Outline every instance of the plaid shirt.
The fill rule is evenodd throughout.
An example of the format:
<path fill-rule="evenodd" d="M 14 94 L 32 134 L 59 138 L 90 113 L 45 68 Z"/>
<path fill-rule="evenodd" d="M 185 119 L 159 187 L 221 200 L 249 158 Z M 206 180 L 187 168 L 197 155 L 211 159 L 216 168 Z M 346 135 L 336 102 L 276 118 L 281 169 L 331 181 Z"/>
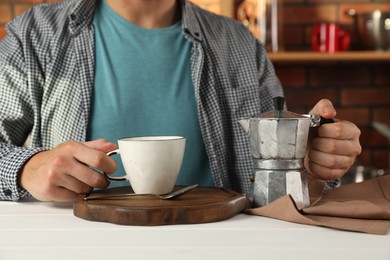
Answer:
<path fill-rule="evenodd" d="M 70 0 L 58 3 L 37 5 L 7 25 L 8 34 L 0 45 L 0 200 L 17 200 L 30 194 L 17 184 L 18 173 L 25 162 L 33 155 L 42 150 L 51 148 L 67 140 L 85 141 L 94 76 L 94 29 L 92 25 L 95 4 L 95 0 Z M 256 115 L 272 109 L 272 97 L 284 93 L 262 46 L 243 25 L 236 21 L 210 13 L 188 2 L 183 0 L 183 35 L 192 42 L 191 60 L 192 76 L 202 133 L 216 186 L 230 188 L 245 193 L 249 192 L 250 183 L 249 176 L 252 170 L 252 161 L 249 151 L 249 140 L 237 121 L 240 117 Z M 26 149 L 23 144 L 29 134 L 31 138 Z"/>

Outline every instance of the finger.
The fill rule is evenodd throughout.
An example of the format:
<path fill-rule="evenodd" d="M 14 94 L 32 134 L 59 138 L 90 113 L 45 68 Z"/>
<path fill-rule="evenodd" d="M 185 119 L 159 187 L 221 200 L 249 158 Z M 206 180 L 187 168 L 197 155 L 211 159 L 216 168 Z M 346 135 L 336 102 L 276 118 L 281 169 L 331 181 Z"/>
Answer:
<path fill-rule="evenodd" d="M 70 191 L 78 194 L 83 193 L 87 193 L 92 191 L 93 187 L 94 186 L 87 185 L 87 184 L 71 175 L 64 175 L 64 177 L 59 184 L 61 184 L 58 186 L 66 189 Z"/>
<path fill-rule="evenodd" d="M 52 195 L 53 201 L 62 202 L 69 202 L 73 201 L 77 198 L 79 194 L 65 188 L 61 187 L 57 187 L 57 188 L 53 190 Z"/>
<path fill-rule="evenodd" d="M 353 156 L 337 155 L 326 153 L 316 150 L 312 149 L 309 153 L 309 158 L 310 162 L 314 163 L 317 165 L 328 168 L 333 170 L 340 169 L 345 172 L 350 166 L 353 162 Z M 326 177 L 327 173 L 325 173 Z"/>
<path fill-rule="evenodd" d="M 80 163 L 75 159 L 70 169 L 66 171 L 69 178 L 60 181 L 66 184 L 62 184 L 62 186 L 66 187 L 75 192 L 80 193 L 86 193 L 91 187 L 96 188 L 105 188 L 110 184 L 103 175 L 97 172 L 86 165 Z"/>
<path fill-rule="evenodd" d="M 33 197 L 41 201 L 49 201 L 64 202 L 68 202 L 72 201 L 77 198 L 78 194 L 74 192 L 63 187 L 59 186 L 50 185 L 49 187 L 43 188 L 46 190 L 38 194 L 33 195 Z"/>
<path fill-rule="evenodd" d="M 316 162 L 309 161 L 309 163 L 310 175 L 311 175 L 316 178 L 326 180 L 333 180 L 338 179 L 342 177 L 346 171 L 347 170 L 341 169 L 334 169 L 326 167 L 323 166 L 315 163 Z"/>
<path fill-rule="evenodd" d="M 310 114 L 317 115 L 321 116 L 325 118 L 332 118 L 336 116 L 336 110 L 333 105 L 331 101 L 327 99 L 322 99 L 315 105 L 309 113 Z"/>
<path fill-rule="evenodd" d="M 311 144 L 311 148 L 322 152 L 336 155 L 340 155 L 351 156 L 355 155 L 354 150 L 355 152 L 355 144 L 349 140 L 341 140 L 330 138 L 316 138 L 314 139 L 313 139 Z"/>
<path fill-rule="evenodd" d="M 357 127 L 357 126 L 352 123 L 348 121 L 339 121 L 331 124 L 325 124 L 318 128 L 318 136 L 330 138 L 349 140 L 356 139 L 360 136 L 360 131 Z"/>
<path fill-rule="evenodd" d="M 100 176 L 100 175 L 92 170 L 87 166 L 78 162 L 75 158 L 69 157 L 58 156 L 51 159 L 52 167 L 47 171 L 46 178 L 46 182 L 45 191 L 48 195 L 52 192 L 53 188 L 59 187 L 63 187 L 67 189 L 76 193 L 84 193 L 90 191 L 93 187 L 103 185 L 107 182 L 102 175 L 100 181 L 94 176 L 91 177 L 88 171 Z"/>
<path fill-rule="evenodd" d="M 97 139 L 99 140 L 95 140 L 82 143 L 89 147 L 103 152 L 106 153 L 113 150 L 117 148 L 116 144 L 115 144 L 104 139 Z"/>
<path fill-rule="evenodd" d="M 68 142 L 61 145 L 64 150 L 73 155 L 75 159 L 82 163 L 92 167 L 108 173 L 114 173 L 117 167 L 115 160 L 114 160 L 108 156 L 104 152 L 91 148 L 84 144 L 76 142 Z"/>

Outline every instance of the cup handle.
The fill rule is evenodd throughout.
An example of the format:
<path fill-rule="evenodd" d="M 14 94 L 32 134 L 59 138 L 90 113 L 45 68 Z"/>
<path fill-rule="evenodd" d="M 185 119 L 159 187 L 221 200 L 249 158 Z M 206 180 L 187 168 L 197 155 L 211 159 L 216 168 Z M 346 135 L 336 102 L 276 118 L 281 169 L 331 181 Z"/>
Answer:
<path fill-rule="evenodd" d="M 127 181 L 127 177 L 125 176 L 117 177 L 113 177 L 104 172 L 103 172 L 106 179 L 112 182 L 120 182 Z M 111 151 L 106 154 L 111 157 L 112 156 L 120 154 L 120 150 L 118 149 Z"/>

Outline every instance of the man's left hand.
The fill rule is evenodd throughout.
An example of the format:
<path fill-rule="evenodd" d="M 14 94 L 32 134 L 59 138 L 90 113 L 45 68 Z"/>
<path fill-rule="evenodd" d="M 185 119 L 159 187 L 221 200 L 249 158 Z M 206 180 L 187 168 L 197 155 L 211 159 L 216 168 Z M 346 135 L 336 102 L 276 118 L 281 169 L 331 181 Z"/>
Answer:
<path fill-rule="evenodd" d="M 317 178 L 326 180 L 337 179 L 341 178 L 348 170 L 354 162 L 356 157 L 361 153 L 361 146 L 359 141 L 360 131 L 358 127 L 351 122 L 342 120 L 334 119 L 335 123 L 325 124 L 317 128 L 317 134 L 311 141 L 308 146 L 309 146 L 308 153 L 305 159 L 305 165 L 310 175 Z M 321 116 L 328 119 L 336 117 L 336 111 L 331 102 L 326 99 L 321 99 L 309 113 L 315 115 Z"/>

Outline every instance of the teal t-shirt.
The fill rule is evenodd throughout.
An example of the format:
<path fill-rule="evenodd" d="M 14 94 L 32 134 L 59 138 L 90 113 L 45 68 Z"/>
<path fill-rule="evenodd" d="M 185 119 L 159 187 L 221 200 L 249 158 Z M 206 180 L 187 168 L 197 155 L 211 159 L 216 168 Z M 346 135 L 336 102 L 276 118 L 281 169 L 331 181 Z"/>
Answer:
<path fill-rule="evenodd" d="M 190 57 L 191 43 L 183 37 L 181 30 L 182 23 L 179 22 L 169 27 L 160 29 L 145 29 L 129 22 L 116 13 L 103 0 L 98 3 L 93 22 L 95 33 L 95 77 L 90 119 L 87 136 L 88 141 L 103 138 L 115 143 L 122 137 L 162 135 L 186 136 L 186 148 L 182 166 L 177 182 L 178 185 L 197 184 L 207 186 L 213 186 L 214 184 L 199 124 L 193 84 L 191 78 Z M 118 171 L 114 176 L 124 175 L 124 170 L 117 155 Z M 116 185 L 112 182 L 111 187 Z"/>

